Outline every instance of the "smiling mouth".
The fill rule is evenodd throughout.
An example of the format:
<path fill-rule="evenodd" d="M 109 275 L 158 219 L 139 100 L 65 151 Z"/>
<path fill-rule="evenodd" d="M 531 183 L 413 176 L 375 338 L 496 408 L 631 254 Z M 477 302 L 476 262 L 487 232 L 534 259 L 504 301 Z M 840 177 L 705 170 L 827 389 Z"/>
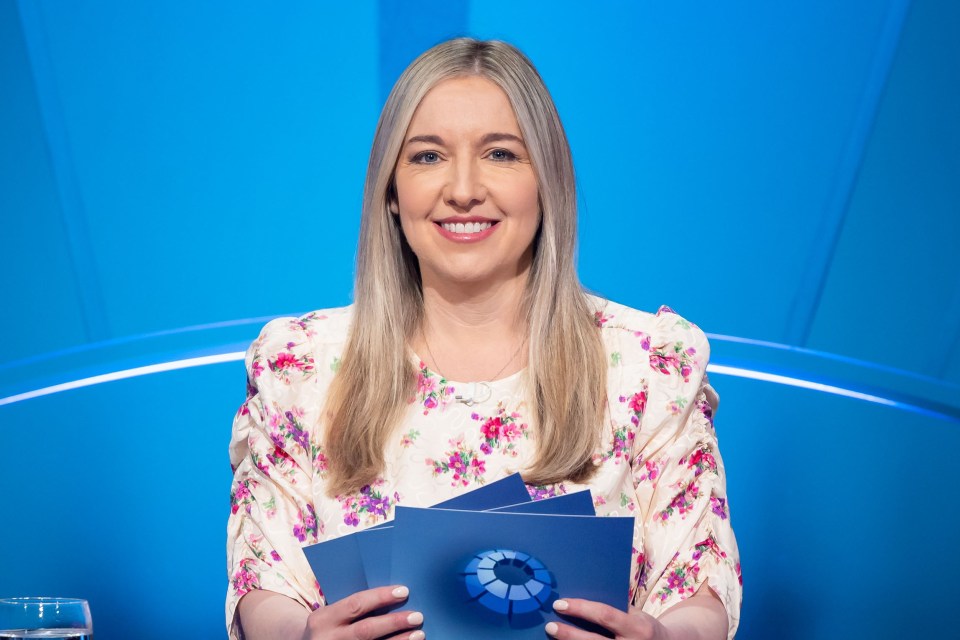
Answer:
<path fill-rule="evenodd" d="M 480 233 L 492 227 L 496 223 L 490 222 L 471 222 L 461 223 L 445 222 L 443 223 L 437 223 L 445 230 L 451 233 L 463 234 Z"/>

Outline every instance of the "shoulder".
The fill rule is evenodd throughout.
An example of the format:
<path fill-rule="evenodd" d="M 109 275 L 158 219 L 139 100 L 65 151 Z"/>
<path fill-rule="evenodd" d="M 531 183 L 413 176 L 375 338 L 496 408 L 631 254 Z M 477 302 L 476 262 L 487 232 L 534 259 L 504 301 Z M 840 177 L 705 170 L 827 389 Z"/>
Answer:
<path fill-rule="evenodd" d="M 252 377 L 259 378 L 269 374 L 280 381 L 289 384 L 298 378 L 309 377 L 328 368 L 335 370 L 348 335 L 353 315 L 353 306 L 317 310 L 298 317 L 284 317 L 276 318 L 267 323 L 247 350 L 246 361 L 248 370 Z"/>
<path fill-rule="evenodd" d="M 641 311 L 606 299 L 591 297 L 590 301 L 594 310 L 595 320 L 600 329 L 603 340 L 608 349 L 618 348 L 623 356 L 649 354 L 653 359 L 656 353 L 664 351 L 683 353 L 698 360 L 706 361 L 709 357 L 709 343 L 703 331 L 696 325 L 666 306 L 661 306 L 656 313 Z"/>
<path fill-rule="evenodd" d="M 641 389 L 652 395 L 664 395 L 672 398 L 692 396 L 698 392 L 705 375 L 710 353 L 707 337 L 700 328 L 664 305 L 655 313 L 638 310 L 604 299 L 592 298 L 596 322 L 600 330 L 608 361 L 608 392 L 614 397 L 627 397 Z"/>

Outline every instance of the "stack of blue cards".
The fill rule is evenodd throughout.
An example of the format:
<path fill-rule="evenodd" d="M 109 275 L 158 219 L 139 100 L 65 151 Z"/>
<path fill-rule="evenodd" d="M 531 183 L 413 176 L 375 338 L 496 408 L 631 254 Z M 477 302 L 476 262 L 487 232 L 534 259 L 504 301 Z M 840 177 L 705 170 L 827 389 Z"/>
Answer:
<path fill-rule="evenodd" d="M 426 637 L 477 640 L 494 637 L 543 639 L 543 624 L 559 618 L 551 607 L 557 597 L 574 597 L 600 601 L 626 612 L 628 601 L 630 564 L 634 521 L 633 517 L 596 517 L 589 490 L 533 502 L 519 473 L 430 508 L 396 507 L 394 522 L 303 548 L 329 604 L 363 589 L 398 584 L 409 586 L 410 596 L 402 608 L 423 611 Z"/>

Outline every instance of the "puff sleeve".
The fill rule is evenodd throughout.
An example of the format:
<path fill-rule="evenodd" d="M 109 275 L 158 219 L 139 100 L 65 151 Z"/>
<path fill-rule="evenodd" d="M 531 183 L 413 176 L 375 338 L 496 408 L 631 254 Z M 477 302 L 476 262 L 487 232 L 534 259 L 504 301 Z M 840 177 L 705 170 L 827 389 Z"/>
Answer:
<path fill-rule="evenodd" d="M 323 456 L 309 434 L 317 411 L 302 401 L 316 373 L 307 324 L 288 318 L 275 320 L 265 327 L 246 353 L 247 398 L 235 416 L 230 447 L 230 460 L 234 475 L 231 487 L 231 512 L 227 527 L 228 591 L 226 601 L 226 622 L 231 639 L 243 636 L 235 617 L 238 600 L 250 590 L 265 589 L 283 594 L 311 608 L 319 607 L 323 597 L 300 547 L 318 540 L 318 520 L 312 500 L 312 480 L 315 470 L 323 468 Z"/>
<path fill-rule="evenodd" d="M 712 419 L 719 399 L 705 376 L 710 347 L 702 331 L 668 309 L 660 309 L 650 335 L 642 337 L 649 364 L 644 392 L 635 398 L 632 407 L 639 423 L 632 453 L 632 472 L 635 502 L 643 529 L 643 548 L 638 559 L 640 576 L 633 603 L 655 617 L 708 583 L 726 607 L 730 639 L 738 626 L 742 589 L 737 545 L 730 523 L 726 491 L 725 472 Z"/>

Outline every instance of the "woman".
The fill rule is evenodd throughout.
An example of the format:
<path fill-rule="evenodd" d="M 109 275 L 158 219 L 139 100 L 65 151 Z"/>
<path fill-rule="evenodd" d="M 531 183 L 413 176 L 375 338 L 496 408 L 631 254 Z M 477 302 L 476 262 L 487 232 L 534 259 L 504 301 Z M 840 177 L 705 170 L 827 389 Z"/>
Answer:
<path fill-rule="evenodd" d="M 226 615 L 233 634 L 254 638 L 424 638 L 419 611 L 365 615 L 407 597 L 403 585 L 367 590 L 327 606 L 299 547 L 389 520 L 396 504 L 427 506 L 520 470 L 535 498 L 587 487 L 592 490 L 598 514 L 636 514 L 630 614 L 579 599 L 561 599 L 555 606 L 563 615 L 599 623 L 620 638 L 722 638 L 735 633 L 740 600 L 738 553 L 726 510 L 725 482 L 711 423 L 716 398 L 703 375 L 709 350 L 702 332 L 667 309 L 650 315 L 585 295 L 574 270 L 576 202 L 571 154 L 555 107 L 536 70 L 518 50 L 504 43 L 456 39 L 429 49 L 402 74 L 386 103 L 375 135 L 365 188 L 354 305 L 271 322 L 247 352 L 249 396 L 236 418 L 230 456 L 235 469 L 228 549 L 230 578 Z M 557 638 L 600 638 L 570 625 L 549 623 L 544 631 Z"/>

